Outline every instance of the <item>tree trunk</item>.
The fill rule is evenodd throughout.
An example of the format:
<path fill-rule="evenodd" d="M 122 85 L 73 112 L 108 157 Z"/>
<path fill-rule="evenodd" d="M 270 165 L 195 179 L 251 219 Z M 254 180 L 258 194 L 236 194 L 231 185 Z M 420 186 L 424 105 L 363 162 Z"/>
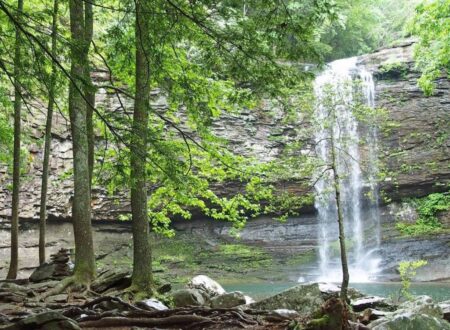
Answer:
<path fill-rule="evenodd" d="M 17 277 L 18 267 L 18 248 L 19 206 L 20 176 L 20 168 L 21 162 L 20 158 L 21 138 L 21 107 L 22 103 L 21 96 L 21 83 L 20 79 L 21 71 L 21 35 L 20 30 L 16 25 L 15 32 L 15 43 L 14 66 L 14 86 L 15 90 L 14 103 L 14 129 L 13 174 L 12 216 L 11 223 L 11 251 L 10 264 L 7 276 L 7 279 L 14 279 Z M 17 21 L 20 22 L 22 18 L 21 16 L 23 9 L 23 0 L 18 0 L 17 15 Z"/>
<path fill-rule="evenodd" d="M 149 242 L 149 227 L 147 211 L 146 168 L 149 99 L 150 91 L 150 73 L 148 56 L 150 52 L 149 39 L 150 33 L 149 29 L 150 11 L 150 0 L 136 0 L 136 25 L 135 29 L 136 43 L 136 86 L 132 133 L 131 150 L 131 201 L 133 236 L 133 265 L 132 286 L 139 292 L 151 293 L 152 286 L 151 249 Z"/>
<path fill-rule="evenodd" d="M 70 0 L 71 53 L 71 74 L 72 80 L 69 89 L 69 108 L 73 148 L 74 190 L 74 195 L 72 209 L 72 214 L 74 230 L 75 248 L 75 277 L 79 283 L 89 284 L 95 276 L 95 261 L 91 223 L 90 184 L 88 153 L 88 144 L 86 118 L 87 107 L 85 98 L 82 94 L 84 90 L 84 83 L 79 79 L 84 77 L 86 71 L 85 64 L 86 53 L 87 49 L 84 35 L 83 0 Z"/>
<path fill-rule="evenodd" d="M 347 300 L 347 295 L 349 280 L 349 275 L 347 258 L 345 242 L 345 237 L 344 222 L 341 202 L 340 183 L 340 179 L 339 174 L 337 170 L 337 164 L 335 148 L 334 133 L 334 129 L 331 129 L 331 149 L 332 163 L 331 165 L 333 173 L 335 192 L 335 197 L 337 210 L 339 231 L 340 252 L 341 256 L 341 261 L 343 276 L 340 295 L 341 300 L 345 304 Z M 336 118 L 334 118 L 334 122 L 336 122 Z"/>
<path fill-rule="evenodd" d="M 49 94 L 48 107 L 46 123 L 45 136 L 44 156 L 43 163 L 43 169 L 41 187 L 40 212 L 39 243 L 39 263 L 42 264 L 46 261 L 45 248 L 46 218 L 47 192 L 49 169 L 49 163 L 51 140 L 52 121 L 55 98 L 55 91 L 57 70 L 56 63 L 52 60 L 51 79 L 50 77 Z M 56 50 L 57 42 L 57 30 L 58 8 L 58 0 L 54 0 L 53 16 L 52 21 L 52 40 L 51 51 L 53 56 L 56 57 L 57 49 Z"/>
<path fill-rule="evenodd" d="M 94 20 L 93 15 L 93 4 L 94 0 L 89 1 L 85 1 L 85 31 L 86 47 L 88 48 L 86 51 L 85 66 L 86 64 L 85 83 L 85 94 L 87 106 L 87 115 L 86 119 L 88 142 L 88 155 L 89 167 L 90 183 L 92 186 L 92 180 L 94 164 L 94 146 L 95 140 L 93 126 L 93 114 L 95 106 L 95 89 L 90 75 L 91 71 L 88 58 L 88 53 L 90 45 L 92 41 L 93 35 L 93 24 Z"/>

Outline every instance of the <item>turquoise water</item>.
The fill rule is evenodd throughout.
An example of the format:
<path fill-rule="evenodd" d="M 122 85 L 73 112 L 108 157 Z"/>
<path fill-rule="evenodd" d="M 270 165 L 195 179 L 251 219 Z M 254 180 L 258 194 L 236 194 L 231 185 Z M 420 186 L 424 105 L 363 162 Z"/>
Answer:
<path fill-rule="evenodd" d="M 264 298 L 282 291 L 296 285 L 296 283 L 268 283 L 244 283 L 224 285 L 222 286 L 228 291 L 240 291 L 250 296 L 256 300 Z M 450 283 L 412 283 L 410 291 L 415 295 L 429 295 L 436 301 L 441 301 L 450 300 Z M 375 295 L 384 297 L 395 296 L 397 295 L 401 287 L 401 283 L 354 283 L 349 285 L 368 295 Z"/>

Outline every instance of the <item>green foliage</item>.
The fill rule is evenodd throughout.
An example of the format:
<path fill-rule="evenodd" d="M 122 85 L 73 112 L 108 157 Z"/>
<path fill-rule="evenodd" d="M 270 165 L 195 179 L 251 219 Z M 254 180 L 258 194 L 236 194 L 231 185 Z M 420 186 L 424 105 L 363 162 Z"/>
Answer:
<path fill-rule="evenodd" d="M 426 260 L 418 260 L 416 261 L 403 261 L 399 263 L 398 270 L 400 275 L 402 287 L 400 290 L 400 296 L 404 297 L 407 299 L 412 299 L 413 297 L 409 290 L 410 288 L 412 279 L 416 276 L 417 270 L 418 269 L 428 264 Z"/>
<path fill-rule="evenodd" d="M 373 51 L 378 48 L 388 46 L 396 40 L 403 37 L 407 34 L 405 27 L 407 25 L 409 18 L 413 16 L 415 6 L 421 1 L 419 0 L 358 0 L 354 1 L 342 0 L 337 0 L 338 10 L 340 19 L 325 27 L 321 39 L 322 42 L 329 47 L 329 53 L 326 59 L 330 60 L 364 54 Z"/>
<path fill-rule="evenodd" d="M 440 231 L 442 227 L 438 217 L 439 213 L 441 212 L 450 210 L 450 197 L 449 193 L 434 193 L 420 199 L 412 199 L 410 201 L 415 208 L 419 216 L 418 220 L 414 224 L 410 224 L 401 222 L 397 223 L 396 227 L 402 234 L 411 236 L 431 234 Z"/>
<path fill-rule="evenodd" d="M 423 73 L 418 82 L 420 87 L 422 88 L 426 95 L 431 95 L 434 91 L 436 86 L 434 81 L 441 76 L 445 72 L 450 76 L 450 0 L 433 0 L 425 2 L 417 7 L 412 29 L 412 32 L 419 37 L 419 41 L 416 46 L 415 51 L 416 66 Z"/>

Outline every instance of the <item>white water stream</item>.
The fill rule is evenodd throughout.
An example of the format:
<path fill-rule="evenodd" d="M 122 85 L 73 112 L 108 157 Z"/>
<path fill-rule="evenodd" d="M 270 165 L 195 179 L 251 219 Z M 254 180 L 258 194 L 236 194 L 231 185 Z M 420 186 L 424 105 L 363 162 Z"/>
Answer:
<path fill-rule="evenodd" d="M 339 249 L 337 215 L 333 175 L 333 171 L 329 169 L 331 162 L 331 136 L 334 141 L 337 171 L 340 177 L 340 184 L 350 277 L 351 282 L 368 282 L 378 271 L 379 259 L 376 254 L 380 243 L 380 230 L 378 206 L 378 192 L 376 180 L 377 172 L 377 130 L 370 125 L 363 130 L 355 112 L 357 103 L 363 104 L 371 108 L 375 108 L 375 90 L 372 75 L 367 71 L 356 66 L 356 58 L 349 58 L 330 63 L 325 71 L 316 78 L 314 88 L 317 100 L 316 109 L 316 130 L 315 137 L 317 157 L 324 163 L 317 174 L 315 206 L 318 212 L 319 224 L 320 263 L 318 281 L 340 282 L 342 278 Z M 366 150 L 364 156 L 361 150 Z"/>

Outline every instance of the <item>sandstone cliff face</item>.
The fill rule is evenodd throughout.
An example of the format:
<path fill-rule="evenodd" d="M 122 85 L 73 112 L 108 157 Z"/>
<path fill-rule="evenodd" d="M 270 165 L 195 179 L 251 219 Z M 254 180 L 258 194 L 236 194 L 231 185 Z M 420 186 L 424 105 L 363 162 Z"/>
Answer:
<path fill-rule="evenodd" d="M 450 181 L 450 80 L 443 78 L 439 80 L 436 94 L 426 98 L 416 84 L 418 74 L 414 69 L 412 58 L 412 42 L 406 42 L 394 48 L 386 49 L 359 58 L 358 62 L 373 72 L 376 79 L 376 105 L 387 109 L 389 119 L 394 125 L 389 132 L 380 132 L 381 160 L 386 166 L 386 178 L 380 185 L 391 199 L 398 200 L 404 197 L 421 196 L 437 190 L 443 190 Z M 261 162 L 275 159 L 281 154 L 286 143 L 299 139 L 301 128 L 282 123 L 282 113 L 274 112 L 269 102 L 265 102 L 257 111 L 248 111 L 239 115 L 224 114 L 220 121 L 213 122 L 213 129 L 218 135 L 226 138 L 232 150 L 240 154 L 257 157 Z M 72 153 L 68 121 L 58 112 L 54 117 L 54 125 L 49 190 L 48 213 L 50 218 L 63 219 L 70 219 L 72 182 L 71 177 Z M 24 178 L 21 193 L 21 218 L 38 219 L 41 168 L 42 166 L 42 146 L 39 141 L 43 134 L 45 119 L 44 111 L 40 112 L 36 111 L 25 119 L 26 134 L 30 136 L 28 145 L 29 157 L 27 164 L 28 172 Z M 108 196 L 104 190 L 95 188 L 92 203 L 94 220 L 115 220 L 118 214 L 129 211 L 129 201 L 126 193 L 115 197 Z M 10 182 L 5 169 L 0 167 L 0 217 L 10 217 L 10 192 L 7 186 Z M 116 96 L 100 88 L 96 100 L 96 106 L 111 109 L 117 109 L 120 103 Z M 218 192 L 224 194 L 232 194 L 243 187 L 232 181 L 214 187 Z M 282 189 L 299 194 L 304 193 L 298 182 L 280 182 Z M 151 107 L 161 111 L 166 107 L 164 98 L 155 96 Z M 106 73 L 98 72 L 94 78 L 99 85 L 107 79 Z M 131 109 L 132 101 L 122 99 L 126 108 Z"/>
<path fill-rule="evenodd" d="M 375 77 L 377 106 L 386 108 L 389 120 L 392 124 L 390 130 L 380 132 L 379 141 L 382 151 L 380 157 L 384 165 L 385 179 L 379 184 L 392 201 L 399 201 L 405 197 L 417 197 L 448 188 L 450 176 L 450 81 L 445 78 L 438 80 L 436 94 L 426 98 L 416 84 L 419 74 L 414 69 L 412 58 L 412 43 L 406 42 L 396 47 L 382 50 L 359 58 L 357 62 L 373 72 Z M 215 132 L 230 141 L 231 148 L 242 155 L 256 156 L 260 161 L 276 159 L 282 152 L 287 142 L 298 140 L 302 128 L 283 124 L 281 113 L 274 112 L 269 102 L 265 102 L 258 111 L 250 111 L 237 116 L 228 114 L 213 124 Z M 395 267 L 399 261 L 414 258 L 429 259 L 429 265 L 423 269 L 422 280 L 448 279 L 450 272 L 450 234 L 412 239 L 400 237 L 394 226 L 396 219 L 401 215 L 395 210 L 397 203 L 381 209 L 383 228 L 383 267 L 388 275 L 395 278 Z M 315 250 L 319 244 L 317 236 L 318 229 L 316 215 L 312 212 L 282 223 L 275 222 L 268 217 L 249 222 L 241 235 L 243 243 L 260 245 L 275 254 L 289 256 Z M 58 112 L 54 117 L 54 124 L 49 191 L 48 212 L 50 220 L 71 220 L 72 182 L 71 178 L 72 152 L 68 121 Z M 38 219 L 41 168 L 43 147 L 39 141 L 44 131 L 45 111 L 32 113 L 24 122 L 28 138 L 29 159 L 26 166 L 28 171 L 22 182 L 20 218 L 34 220 Z M 116 220 L 119 214 L 129 212 L 129 200 L 126 192 L 119 196 L 108 196 L 104 190 L 95 187 L 92 202 L 94 220 L 98 220 L 96 230 L 105 232 L 99 220 Z M 0 260 L 0 277 L 7 260 L 8 250 L 8 223 L 2 221 L 10 216 L 10 204 L 9 177 L 4 167 L 0 167 L 0 237 Z M 187 222 L 175 222 L 173 227 L 182 232 L 194 232 L 205 237 L 228 237 L 229 224 L 198 220 Z M 22 231 L 20 256 L 29 256 L 20 261 L 22 272 L 26 275 L 27 267 L 34 266 L 37 234 L 35 226 L 30 232 L 26 224 Z M 51 243 L 50 252 L 56 251 L 60 246 L 69 247 L 72 243 L 70 228 L 64 225 L 65 231 L 50 233 Z M 104 89 L 99 89 L 96 101 L 97 106 L 114 109 L 119 105 L 118 99 Z M 110 224 L 104 236 L 129 242 L 130 233 L 126 226 Z M 221 194 L 232 194 L 243 187 L 234 182 L 227 182 L 214 187 Z M 279 183 L 281 188 L 297 194 L 305 193 L 300 185 L 292 180 Z M 165 99 L 155 95 L 152 106 L 160 110 L 165 109 Z M 105 79 L 105 73 L 98 73 L 94 79 L 100 84 Z M 113 243 L 109 252 L 108 248 L 101 252 L 106 254 L 116 251 Z M 124 99 L 126 107 L 131 109 L 133 103 Z M 444 225 L 449 230 L 448 215 Z"/>
<path fill-rule="evenodd" d="M 387 109 L 389 119 L 396 127 L 380 135 L 383 152 L 380 158 L 385 163 L 387 170 L 387 179 L 381 183 L 381 188 L 385 190 L 392 199 L 397 200 L 406 197 L 419 197 L 434 191 L 446 190 L 450 181 L 450 80 L 444 77 L 438 80 L 435 95 L 426 98 L 423 93 L 417 85 L 419 74 L 414 68 L 412 57 L 413 46 L 412 42 L 405 42 L 397 47 L 380 51 L 360 58 L 359 63 L 373 72 L 376 80 L 376 106 Z"/>

